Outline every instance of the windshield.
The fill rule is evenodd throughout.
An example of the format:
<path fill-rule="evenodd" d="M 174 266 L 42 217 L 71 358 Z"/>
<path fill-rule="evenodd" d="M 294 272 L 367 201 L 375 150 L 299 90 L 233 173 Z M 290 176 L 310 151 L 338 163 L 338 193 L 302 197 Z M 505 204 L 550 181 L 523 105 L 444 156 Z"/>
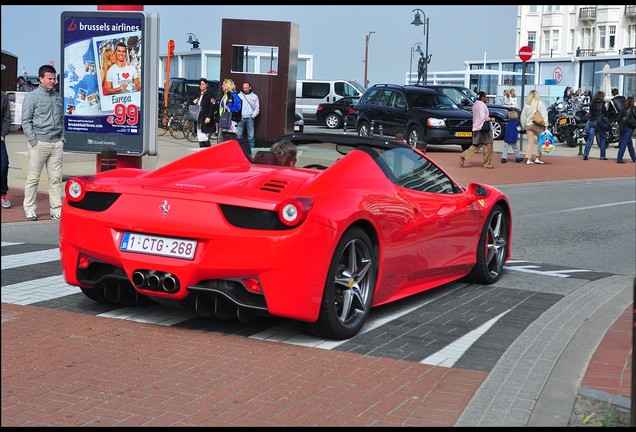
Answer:
<path fill-rule="evenodd" d="M 348 81 L 350 84 L 358 90 L 360 91 L 360 94 L 363 94 L 366 90 L 363 86 L 356 81 Z"/>
<path fill-rule="evenodd" d="M 462 88 L 463 92 L 473 103 L 477 101 L 478 100 L 478 96 L 475 92 L 468 88 Z"/>

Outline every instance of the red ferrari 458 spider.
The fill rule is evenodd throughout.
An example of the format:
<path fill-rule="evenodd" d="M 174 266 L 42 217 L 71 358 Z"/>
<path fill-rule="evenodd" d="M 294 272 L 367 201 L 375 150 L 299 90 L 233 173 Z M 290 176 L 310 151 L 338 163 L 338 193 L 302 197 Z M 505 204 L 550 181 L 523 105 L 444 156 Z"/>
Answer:
<path fill-rule="evenodd" d="M 294 144 L 287 162 L 267 147 L 252 149 L 235 139 L 201 150 L 152 171 L 122 168 L 67 180 L 60 225 L 61 260 L 65 279 L 94 301 L 130 305 L 151 299 L 159 303 L 178 303 L 193 308 L 199 315 L 246 320 L 262 314 L 296 320 L 317 336 L 332 339 L 348 339 L 361 330 L 372 308 L 465 277 L 477 283 L 490 284 L 498 280 L 511 253 L 512 222 L 510 205 L 505 195 L 494 187 L 482 184 L 459 185 L 421 151 L 395 141 L 341 134 L 300 134 L 278 137 Z"/>

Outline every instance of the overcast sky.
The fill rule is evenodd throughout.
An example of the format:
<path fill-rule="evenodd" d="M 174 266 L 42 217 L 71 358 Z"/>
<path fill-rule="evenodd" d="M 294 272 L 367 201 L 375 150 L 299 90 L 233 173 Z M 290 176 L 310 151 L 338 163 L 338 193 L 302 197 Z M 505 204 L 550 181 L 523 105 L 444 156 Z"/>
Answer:
<path fill-rule="evenodd" d="M 419 41 L 425 51 L 424 27 L 411 25 L 415 14 L 412 9 L 421 8 L 429 19 L 429 53 L 432 57 L 428 72 L 435 72 L 465 69 L 464 61 L 509 60 L 516 58 L 517 52 L 515 45 L 517 6 L 430 6 L 424 5 L 372 6 L 162 6 L 144 5 L 144 12 L 158 12 L 160 17 L 160 54 L 167 54 L 167 42 L 172 38 L 176 44 L 175 52 L 189 51 L 187 32 L 197 35 L 201 49 L 219 50 L 221 38 L 221 23 L 223 18 L 267 20 L 292 22 L 299 26 L 299 53 L 314 55 L 314 79 L 356 79 L 363 82 L 366 35 L 371 32 L 369 47 L 368 78 L 371 84 L 380 83 L 403 84 L 410 67 L 411 48 Z M 60 66 L 60 14 L 65 11 L 97 11 L 97 6 L 44 6 L 1 6 L 2 49 L 18 56 L 18 74 L 25 68 L 29 75 L 36 75 L 40 65 L 54 61 L 56 66 Z M 415 72 L 418 58 L 413 56 L 413 67 Z"/>

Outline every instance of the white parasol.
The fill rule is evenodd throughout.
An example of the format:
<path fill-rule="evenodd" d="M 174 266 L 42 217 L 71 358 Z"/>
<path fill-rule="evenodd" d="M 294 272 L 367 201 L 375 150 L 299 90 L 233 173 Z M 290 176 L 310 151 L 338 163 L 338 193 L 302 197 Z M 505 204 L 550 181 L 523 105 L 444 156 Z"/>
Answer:
<path fill-rule="evenodd" d="M 600 90 L 604 92 L 606 100 L 612 99 L 611 98 L 611 81 L 610 74 L 609 72 L 610 68 L 609 64 L 606 63 L 601 72 L 602 72 L 602 82 Z"/>
<path fill-rule="evenodd" d="M 634 64 L 629 64 L 631 65 L 626 65 L 618 67 L 607 69 L 606 70 L 605 68 L 601 71 L 595 73 L 598 73 L 621 75 L 632 76 L 636 75 L 636 65 Z"/>

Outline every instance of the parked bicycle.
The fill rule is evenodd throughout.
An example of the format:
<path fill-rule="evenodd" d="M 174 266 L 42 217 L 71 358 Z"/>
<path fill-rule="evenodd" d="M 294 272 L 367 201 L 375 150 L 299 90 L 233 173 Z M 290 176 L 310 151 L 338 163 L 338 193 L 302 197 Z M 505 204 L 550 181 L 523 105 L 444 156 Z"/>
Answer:
<path fill-rule="evenodd" d="M 158 110 L 158 130 L 157 132 L 158 136 L 164 136 L 168 131 L 168 127 L 171 116 L 168 115 L 168 111 L 167 107 L 161 106 Z"/>
<path fill-rule="evenodd" d="M 191 122 L 186 119 L 186 114 L 188 109 L 189 101 L 184 101 L 181 105 L 180 111 L 176 114 L 169 120 L 168 127 L 171 136 L 176 139 L 182 139 L 186 137 L 184 130 L 189 131 L 193 128 L 192 127 Z"/>

